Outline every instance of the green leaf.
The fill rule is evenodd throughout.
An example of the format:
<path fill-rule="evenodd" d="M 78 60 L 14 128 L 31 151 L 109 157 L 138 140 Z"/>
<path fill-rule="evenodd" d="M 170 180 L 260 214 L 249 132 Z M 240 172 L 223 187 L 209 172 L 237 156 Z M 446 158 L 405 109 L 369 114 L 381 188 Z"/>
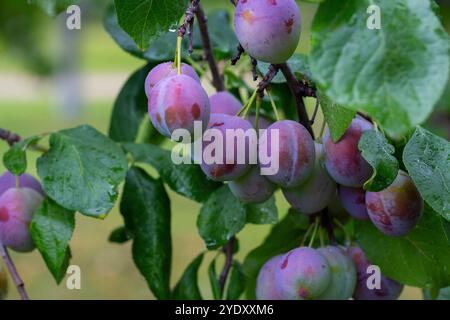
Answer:
<path fill-rule="evenodd" d="M 307 55 L 298 53 L 295 53 L 287 62 L 292 71 L 298 79 L 301 79 L 307 81 L 312 81 L 312 76 L 309 64 L 309 59 Z M 269 69 L 270 63 L 267 63 L 258 61 L 258 69 L 262 74 L 266 74 Z M 286 80 L 281 72 L 279 72 L 271 82 L 274 83 L 286 83 Z"/>
<path fill-rule="evenodd" d="M 219 281 L 216 270 L 216 259 L 213 259 L 210 264 L 208 268 L 208 276 L 210 283 L 213 296 L 215 300 L 219 300 L 222 299 L 221 290 Z"/>
<path fill-rule="evenodd" d="M 246 209 L 247 222 L 254 224 L 276 224 L 278 221 L 278 210 L 276 204 L 275 197 L 273 196 L 268 200 L 263 203 L 259 204 L 245 205 Z"/>
<path fill-rule="evenodd" d="M 76 0 L 28 0 L 29 5 L 30 4 L 34 4 L 41 8 L 44 12 L 46 12 L 49 16 L 54 17 L 57 15 L 61 12 L 66 10 L 70 5 L 78 3 L 78 1 Z"/>
<path fill-rule="evenodd" d="M 184 13 L 188 4 L 188 0 L 157 1 L 149 0 L 114 0 L 119 24 L 131 37 L 140 49 L 147 49 L 151 40 L 168 31 L 176 25 Z"/>
<path fill-rule="evenodd" d="M 395 153 L 395 149 L 386 139 L 382 133 L 374 130 L 363 132 L 358 145 L 363 157 L 373 168 L 373 175 L 364 185 L 364 189 L 369 191 L 378 192 L 390 186 L 397 176 L 398 175 L 399 165 L 397 159 L 392 155 Z"/>
<path fill-rule="evenodd" d="M 227 294 L 227 300 L 237 300 L 241 296 L 245 289 L 245 282 L 246 278 L 241 265 L 238 261 L 234 261 L 233 264 L 231 273 L 228 285 Z"/>
<path fill-rule="evenodd" d="M 243 204 L 236 199 L 226 184 L 212 193 L 201 209 L 198 217 L 197 224 L 200 234 L 209 250 L 215 249 L 227 243 L 229 239 L 242 230 L 246 222 L 246 209 Z"/>
<path fill-rule="evenodd" d="M 115 243 L 121 244 L 125 243 L 131 239 L 133 238 L 132 235 L 128 229 L 127 231 L 127 228 L 123 226 L 121 226 L 112 231 L 110 235 L 109 240 L 110 242 Z"/>
<path fill-rule="evenodd" d="M 432 208 L 446 219 L 450 221 L 450 142 L 444 139 L 434 135 L 425 129 L 418 127 L 403 151 L 403 161 L 410 175 L 417 187 L 421 195 L 424 199 Z"/>
<path fill-rule="evenodd" d="M 181 278 L 177 284 L 173 291 L 172 298 L 176 300 L 203 300 L 198 286 L 198 271 L 203 260 L 204 254 L 202 253 L 190 264 L 184 272 Z"/>
<path fill-rule="evenodd" d="M 75 212 L 66 209 L 60 206 L 50 199 L 45 198 L 37 212 L 33 216 L 30 228 L 33 241 L 41 254 L 49 270 L 52 274 L 58 284 L 61 282 L 65 275 L 67 269 L 70 256 L 70 252 L 69 243 L 73 233 L 75 225 Z"/>
<path fill-rule="evenodd" d="M 231 26 L 229 12 L 226 10 L 217 10 L 207 14 L 207 24 L 214 55 L 219 60 L 230 58 L 235 54 L 239 43 L 235 34 Z M 194 29 L 194 38 L 193 45 L 195 49 L 202 49 L 203 45 L 199 28 L 196 22 Z"/>
<path fill-rule="evenodd" d="M 190 164 L 182 164 L 178 165 L 173 163 L 171 156 L 171 152 L 155 145 L 145 144 L 136 144 L 128 143 L 124 145 L 124 149 L 132 155 L 135 161 L 149 164 L 155 168 L 161 177 L 169 186 L 174 191 L 195 201 L 202 202 L 206 201 L 212 191 L 220 187 L 222 184 L 208 180 L 198 165 Z"/>
<path fill-rule="evenodd" d="M 309 225 L 308 218 L 304 215 L 292 211 L 291 210 L 285 218 L 272 228 L 271 232 L 265 240 L 264 243 L 250 252 L 245 259 L 242 267 L 246 277 L 246 294 L 248 299 L 255 299 L 256 280 L 260 269 L 268 260 L 277 255 L 283 254 L 296 247 L 300 246 L 305 231 Z"/>
<path fill-rule="evenodd" d="M 103 24 L 105 29 L 116 43 L 125 51 L 136 57 L 147 60 L 153 63 L 165 62 L 173 59 L 175 54 L 174 50 L 167 50 L 167 48 L 175 48 L 177 35 L 177 32 L 165 32 L 150 41 L 147 51 L 140 50 L 134 41 L 120 26 L 118 22 L 116 11 L 114 4 L 110 4 L 106 9 L 103 19 Z M 185 38 L 182 43 L 182 58 L 185 58 L 187 54 L 187 39 Z"/>
<path fill-rule="evenodd" d="M 171 220 L 170 201 L 161 180 L 156 180 L 151 177 L 143 170 L 133 166 L 128 173 L 120 206 L 120 210 L 125 220 L 125 227 L 130 231 L 133 236 L 132 252 L 134 261 L 137 267 L 146 280 L 149 287 L 158 299 L 166 299 L 170 298 L 170 275 L 172 256 L 171 229 Z"/>
<path fill-rule="evenodd" d="M 423 288 L 440 288 L 450 285 L 450 225 L 426 205 L 423 216 L 414 230 L 404 237 L 399 238 L 386 236 L 376 229 L 370 221 L 358 221 L 356 224 L 356 240 L 366 253 L 370 261 L 375 264 L 380 266 L 382 273 L 391 278 L 407 285 Z"/>
<path fill-rule="evenodd" d="M 356 114 L 356 112 L 343 107 L 337 104 L 332 101 L 325 95 L 319 91 L 319 98 L 322 111 L 326 122 L 330 131 L 330 134 L 334 142 L 337 142 L 344 134 L 350 125 L 352 121 Z"/>
<path fill-rule="evenodd" d="M 4 166 L 14 175 L 19 176 L 25 172 L 27 168 L 27 161 L 26 152 L 28 147 L 38 142 L 43 136 L 34 136 L 20 141 L 15 144 L 4 154 L 3 159 Z"/>
<path fill-rule="evenodd" d="M 134 142 L 138 134 L 139 127 L 147 113 L 148 107 L 148 100 L 144 88 L 145 79 L 152 66 L 153 65 L 147 65 L 133 73 L 122 88 L 115 102 L 110 122 L 109 137 L 118 142 Z"/>
<path fill-rule="evenodd" d="M 121 148 L 108 138 L 90 126 L 80 126 L 75 128 L 64 130 L 54 133 L 50 136 L 50 150 L 37 160 L 37 168 L 46 194 L 60 205 L 65 208 L 98 218 L 104 218 L 114 205 L 118 195 L 117 188 L 124 180 L 128 166 L 126 157 Z"/>
<path fill-rule="evenodd" d="M 430 114 L 442 94 L 447 82 L 450 65 L 448 36 L 432 9 L 431 1 L 415 0 L 380 0 L 376 2 L 381 11 L 381 29 L 370 30 L 367 26 L 371 19 L 366 9 L 375 2 L 371 0 L 349 0 L 347 1 L 326 1 L 320 4 L 312 26 L 313 47 L 310 59 L 311 70 L 318 85 L 335 102 L 357 111 L 365 111 L 381 124 L 391 136 L 401 136 L 408 133 L 410 129 L 423 122 Z"/>

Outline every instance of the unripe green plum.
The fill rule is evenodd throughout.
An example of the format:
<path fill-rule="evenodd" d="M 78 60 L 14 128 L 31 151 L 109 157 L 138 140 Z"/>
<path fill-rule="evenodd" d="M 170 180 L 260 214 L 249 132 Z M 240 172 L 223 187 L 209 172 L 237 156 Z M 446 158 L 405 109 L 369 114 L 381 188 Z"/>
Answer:
<path fill-rule="evenodd" d="M 152 89 L 162 80 L 168 77 L 172 76 L 177 75 L 178 71 L 173 62 L 166 62 L 157 65 L 150 71 L 146 78 L 145 83 L 145 92 L 148 98 Z M 200 83 L 200 79 L 194 69 L 190 66 L 182 62 L 181 67 L 181 73 L 190 77 Z"/>
<path fill-rule="evenodd" d="M 316 299 L 321 300 L 347 300 L 351 298 L 355 289 L 356 283 L 356 271 L 353 262 L 341 248 L 333 246 L 327 246 L 317 250 L 326 258 L 331 270 L 331 280 L 329 285 L 325 292 Z"/>
<path fill-rule="evenodd" d="M 348 253 L 355 265 L 357 276 L 357 284 L 353 296 L 355 300 L 397 300 L 403 289 L 403 285 L 382 275 L 381 276 L 379 289 L 369 289 L 367 283 L 369 275 L 367 272 L 367 268 L 372 265 L 361 248 L 355 246 L 348 248 Z"/>
<path fill-rule="evenodd" d="M 316 250 L 308 247 L 300 247 L 289 252 L 282 257 L 282 261 L 275 270 L 275 280 L 277 291 L 282 300 L 308 300 L 315 299 L 324 293 L 331 281 L 331 272 L 330 267 L 325 257 Z"/>
<path fill-rule="evenodd" d="M 7 280 L 6 269 L 0 261 L 0 300 L 1 300 L 5 299 L 8 291 L 8 284 Z"/>
<path fill-rule="evenodd" d="M 211 111 L 212 114 L 216 113 L 227 114 L 233 116 L 237 115 L 241 108 L 242 108 L 242 104 L 235 96 L 228 92 L 224 91 L 215 94 L 209 97 L 210 101 Z"/>
<path fill-rule="evenodd" d="M 256 298 L 259 300 L 280 300 L 280 297 L 277 291 L 275 283 L 275 271 L 278 266 L 282 263 L 282 259 L 283 255 L 279 255 L 270 259 L 270 260 L 266 262 L 260 270 L 257 278 L 256 289 Z"/>
<path fill-rule="evenodd" d="M 19 186 L 25 188 L 29 188 L 33 189 L 42 195 L 44 195 L 44 192 L 40 183 L 37 179 L 30 175 L 26 173 L 19 176 Z M 16 176 L 7 171 L 0 177 L 0 196 L 6 191 L 11 188 L 16 188 Z"/>
<path fill-rule="evenodd" d="M 203 131 L 207 127 L 210 116 L 210 108 L 209 99 L 205 91 L 197 81 L 185 75 L 176 75 L 162 80 L 151 90 L 148 105 L 149 114 L 153 125 L 164 136 L 171 138 L 173 132 L 177 129 L 185 129 L 191 136 L 191 143 L 194 136 L 194 121 L 201 121 Z"/>
<path fill-rule="evenodd" d="M 274 64 L 278 64 L 286 62 L 292 55 L 295 51 L 299 42 L 301 30 L 301 14 L 298 6 L 294 0 L 242 0 L 238 2 L 235 11 L 235 30 L 239 41 L 248 54 L 258 60 Z"/>
<path fill-rule="evenodd" d="M 387 188 L 379 192 L 366 192 L 366 204 L 369 216 L 376 227 L 382 232 L 390 236 L 403 236 L 410 232 L 416 225 L 422 214 L 424 204 L 419 192 L 411 179 L 406 173 L 400 170 L 394 182 Z"/>
<path fill-rule="evenodd" d="M 0 197 L 0 241 L 6 246 L 18 252 L 29 252 L 33 250 L 35 246 L 31 238 L 29 227 L 33 214 L 39 207 L 43 199 L 42 195 L 30 188 L 11 188 Z"/>
<path fill-rule="evenodd" d="M 368 220 L 369 216 L 367 211 L 366 204 L 365 200 L 366 192 L 363 188 L 355 188 L 340 186 L 339 189 L 339 197 L 342 205 L 349 214 L 354 218 L 360 220 Z"/>
<path fill-rule="evenodd" d="M 362 156 L 358 148 L 358 144 L 361 136 L 364 132 L 373 129 L 373 125 L 368 121 L 360 117 L 355 117 L 344 135 L 335 144 L 332 139 L 328 128 L 323 137 L 323 145 L 325 149 L 325 165 L 328 172 L 333 179 L 339 184 L 344 186 L 357 188 L 362 186 L 371 176 L 373 172 L 372 168 Z"/>
<path fill-rule="evenodd" d="M 247 173 L 243 176 L 235 180 L 229 182 L 229 187 L 231 191 L 235 196 L 238 199 L 244 203 L 252 204 L 256 204 L 264 202 L 268 200 L 272 196 L 276 189 L 276 185 L 270 181 L 260 174 L 260 168 L 256 165 Z"/>
<path fill-rule="evenodd" d="M 282 120 L 274 123 L 260 136 L 259 143 L 259 162 L 261 167 L 264 168 L 270 167 L 262 162 L 263 152 L 267 152 L 268 155 L 274 156 L 277 151 L 279 162 L 278 170 L 273 169 L 272 174 L 267 175 L 266 178 L 283 188 L 291 188 L 299 186 L 306 181 L 311 175 L 313 171 L 315 162 L 315 149 L 314 142 L 309 132 L 300 124 L 291 120 Z M 278 140 L 271 141 L 278 133 Z"/>
<path fill-rule="evenodd" d="M 283 189 L 283 193 L 286 199 L 293 208 L 305 214 L 313 214 L 318 212 L 327 207 L 336 192 L 336 184 L 329 176 L 322 163 L 324 154 L 322 145 L 318 143 L 315 143 L 315 165 L 312 173 L 306 182 L 297 187 L 288 189 Z"/>

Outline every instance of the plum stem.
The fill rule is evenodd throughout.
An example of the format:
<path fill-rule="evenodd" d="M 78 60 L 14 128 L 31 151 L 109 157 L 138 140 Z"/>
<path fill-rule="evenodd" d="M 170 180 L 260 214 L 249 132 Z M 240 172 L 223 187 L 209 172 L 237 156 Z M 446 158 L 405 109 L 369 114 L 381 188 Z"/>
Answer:
<path fill-rule="evenodd" d="M 313 247 L 311 246 L 315 243 L 314 242 L 318 228 L 319 228 L 319 217 L 317 217 L 314 224 L 314 229 L 312 234 L 310 240 L 308 247 Z"/>
<path fill-rule="evenodd" d="M 225 90 L 224 82 L 222 77 L 219 71 L 218 66 L 213 55 L 212 47 L 207 25 L 207 19 L 203 10 L 199 4 L 195 13 L 198 21 L 202 42 L 205 58 L 207 59 L 212 75 L 213 79 L 212 83 L 216 90 L 220 92 Z"/>
<path fill-rule="evenodd" d="M 29 300 L 28 294 L 27 293 L 25 289 L 24 283 L 19 275 L 6 247 L 1 243 L 0 244 L 0 253 L 5 263 L 5 264 L 9 271 L 18 291 L 20 296 L 22 300 Z"/>
<path fill-rule="evenodd" d="M 220 275 L 219 282 L 222 295 L 223 296 L 224 291 L 227 279 L 231 269 L 233 262 L 233 253 L 235 241 L 235 237 L 232 237 L 228 242 L 222 249 L 225 254 L 225 263 L 222 271 Z"/>
<path fill-rule="evenodd" d="M 266 92 L 268 96 L 274 113 L 277 121 L 281 120 L 280 119 L 277 108 L 276 104 L 269 90 L 266 90 Z"/>

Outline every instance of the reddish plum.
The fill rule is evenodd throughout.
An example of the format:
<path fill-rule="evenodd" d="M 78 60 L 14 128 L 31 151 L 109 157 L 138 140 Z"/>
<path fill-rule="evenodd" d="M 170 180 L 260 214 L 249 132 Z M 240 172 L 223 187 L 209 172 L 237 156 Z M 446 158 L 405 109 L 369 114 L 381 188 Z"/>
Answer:
<path fill-rule="evenodd" d="M 230 181 L 228 185 L 234 196 L 244 203 L 255 204 L 264 202 L 270 198 L 273 194 L 277 186 L 260 174 L 260 170 L 259 166 L 254 166 L 250 171 L 243 176 L 233 181 Z"/>
<path fill-rule="evenodd" d="M 354 218 L 360 220 L 368 220 L 369 218 L 367 211 L 365 199 L 366 193 L 364 189 L 360 188 L 355 188 L 340 186 L 339 189 L 339 195 L 340 201 L 347 212 Z"/>
<path fill-rule="evenodd" d="M 33 189 L 42 195 L 44 195 L 44 192 L 39 181 L 31 175 L 24 173 L 19 178 L 19 186 L 25 188 L 29 188 Z M 11 188 L 16 188 L 16 176 L 7 171 L 0 177 L 0 196 L 6 191 Z"/>
<path fill-rule="evenodd" d="M 256 289 L 256 298 L 259 300 L 280 300 L 280 297 L 277 291 L 275 283 L 275 271 L 278 265 L 281 265 L 283 255 L 279 255 L 270 259 L 270 260 L 266 262 L 260 270 L 257 278 Z"/>
<path fill-rule="evenodd" d="M 241 102 L 234 96 L 230 92 L 222 91 L 210 96 L 211 113 L 227 114 L 232 116 L 236 115 L 241 110 L 242 106 Z"/>

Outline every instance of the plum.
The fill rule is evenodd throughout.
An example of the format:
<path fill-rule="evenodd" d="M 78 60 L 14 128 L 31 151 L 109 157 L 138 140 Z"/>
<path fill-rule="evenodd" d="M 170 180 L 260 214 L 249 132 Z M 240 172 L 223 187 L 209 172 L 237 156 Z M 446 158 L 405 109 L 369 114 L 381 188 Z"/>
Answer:
<path fill-rule="evenodd" d="M 235 11 L 235 28 L 236 34 L 240 43 L 248 54 L 258 60 L 274 64 L 278 64 L 286 62 L 292 55 L 295 51 L 299 42 L 301 30 L 301 14 L 299 8 L 294 0 L 243 0 L 238 2 Z"/>
<path fill-rule="evenodd" d="M 24 172 L 19 178 L 19 187 L 25 187 L 33 189 L 42 195 L 44 195 L 44 192 L 38 180 L 32 176 Z M 16 188 L 16 176 L 11 173 L 7 170 L 0 178 L 0 196 L 7 190 L 11 188 Z"/>
<path fill-rule="evenodd" d="M 205 133 L 203 138 L 201 168 L 206 175 L 211 179 L 215 181 L 230 181 L 241 177 L 248 172 L 257 161 L 256 147 L 257 141 L 257 135 L 251 124 L 246 120 L 237 116 L 232 116 L 225 114 L 211 114 L 208 130 Z"/>
<path fill-rule="evenodd" d="M 336 192 L 336 184 L 329 176 L 322 163 L 323 157 L 323 148 L 321 144 L 315 142 L 315 165 L 312 173 L 306 182 L 295 188 L 283 189 L 283 193 L 286 199 L 293 208 L 303 213 L 308 214 L 316 213 L 327 207 Z"/>
<path fill-rule="evenodd" d="M 270 198 L 273 194 L 276 189 L 276 185 L 261 175 L 259 166 L 253 166 L 253 168 L 247 173 L 243 176 L 235 180 L 228 183 L 228 185 L 231 191 L 235 196 L 237 198 L 244 203 L 252 204 L 256 204 L 264 202 Z"/>
<path fill-rule="evenodd" d="M 341 248 L 333 246 L 322 247 L 316 250 L 325 257 L 330 267 L 331 275 L 331 280 L 329 285 L 325 292 L 318 297 L 319 300 L 347 300 L 351 298 L 355 289 L 356 283 L 356 270 L 353 262 Z"/>
<path fill-rule="evenodd" d="M 385 234 L 391 236 L 403 236 L 410 232 L 416 225 L 422 214 L 424 204 L 419 192 L 410 177 L 403 171 L 399 170 L 397 177 L 389 187 L 379 192 L 366 192 L 366 204 L 369 216 L 371 220 L 378 229 Z"/>
<path fill-rule="evenodd" d="M 178 70 L 177 69 L 172 62 L 166 62 L 157 65 L 150 71 L 145 80 L 145 93 L 149 98 L 151 90 L 155 87 L 157 83 L 166 78 L 172 76 L 177 75 Z M 200 79 L 197 74 L 195 70 L 190 66 L 182 62 L 181 69 L 181 74 L 187 75 L 195 80 L 200 84 Z"/>
<path fill-rule="evenodd" d="M 156 129 L 164 136 L 171 138 L 173 132 L 177 129 L 185 129 L 191 136 L 191 142 L 193 141 L 194 125 L 194 121 L 201 121 L 203 131 L 207 127 L 210 116 L 210 108 L 209 99 L 205 91 L 197 81 L 185 75 L 176 75 L 161 80 L 151 91 L 148 103 L 148 109 L 151 120 Z"/>
<path fill-rule="evenodd" d="M 345 133 L 337 143 L 334 143 L 330 135 L 329 129 L 327 129 L 323 137 L 323 143 L 325 150 L 325 165 L 331 177 L 339 184 L 344 186 L 357 188 L 362 186 L 372 175 L 373 169 L 362 156 L 358 148 L 358 143 L 363 132 L 373 129 L 373 125 L 368 121 L 360 117 L 355 117 Z"/>
<path fill-rule="evenodd" d="M 256 287 L 256 298 L 259 300 L 280 300 L 280 297 L 277 291 L 275 283 L 275 271 L 277 267 L 281 264 L 283 255 L 279 255 L 272 258 L 266 262 L 260 270 L 257 278 Z"/>
<path fill-rule="evenodd" d="M 340 200 L 343 206 L 348 213 L 354 218 L 358 220 L 368 220 L 369 216 L 367 211 L 365 199 L 366 193 L 363 188 L 355 188 L 340 186 L 338 191 Z"/>
<path fill-rule="evenodd" d="M 273 158 L 273 153 L 278 153 L 279 164 L 278 168 L 272 168 L 270 174 L 266 175 L 267 179 L 284 188 L 292 188 L 300 185 L 308 179 L 313 172 L 315 160 L 315 149 L 314 142 L 309 132 L 300 124 L 291 120 L 282 120 L 274 123 L 260 136 L 259 143 L 259 161 L 261 168 L 270 168 L 264 159 L 265 154 L 269 155 Z M 279 133 L 277 141 L 272 141 L 272 137 L 277 136 L 275 133 Z"/>
<path fill-rule="evenodd" d="M 353 261 L 354 262 L 357 274 L 357 281 L 355 291 L 353 295 L 354 299 L 359 300 L 397 300 L 403 289 L 403 285 L 393 280 L 381 275 L 380 285 L 380 289 L 369 289 L 367 285 L 367 279 L 371 275 L 367 273 L 367 268 L 372 265 L 361 248 L 357 246 L 354 246 L 349 248 L 347 252 Z"/>
<path fill-rule="evenodd" d="M 0 262 L 0 300 L 1 300 L 5 299 L 8 291 L 8 285 L 6 271 L 5 267 Z"/>
<path fill-rule="evenodd" d="M 210 101 L 211 113 L 219 113 L 226 114 L 234 116 L 239 112 L 242 107 L 241 102 L 234 96 L 230 93 L 225 91 L 221 91 L 209 97 Z"/>
<path fill-rule="evenodd" d="M 329 285 L 331 280 L 331 270 L 326 258 L 314 249 L 307 247 L 301 247 L 292 250 L 283 256 L 281 264 L 278 265 L 275 271 L 275 280 L 277 291 L 282 300 L 306 300 L 315 299 L 325 292 Z"/>
<path fill-rule="evenodd" d="M 0 242 L 12 249 L 19 252 L 28 252 L 33 250 L 35 246 L 31 238 L 29 227 L 33 214 L 39 207 L 43 199 L 42 195 L 30 188 L 11 188 L 4 193 L 0 198 Z"/>

